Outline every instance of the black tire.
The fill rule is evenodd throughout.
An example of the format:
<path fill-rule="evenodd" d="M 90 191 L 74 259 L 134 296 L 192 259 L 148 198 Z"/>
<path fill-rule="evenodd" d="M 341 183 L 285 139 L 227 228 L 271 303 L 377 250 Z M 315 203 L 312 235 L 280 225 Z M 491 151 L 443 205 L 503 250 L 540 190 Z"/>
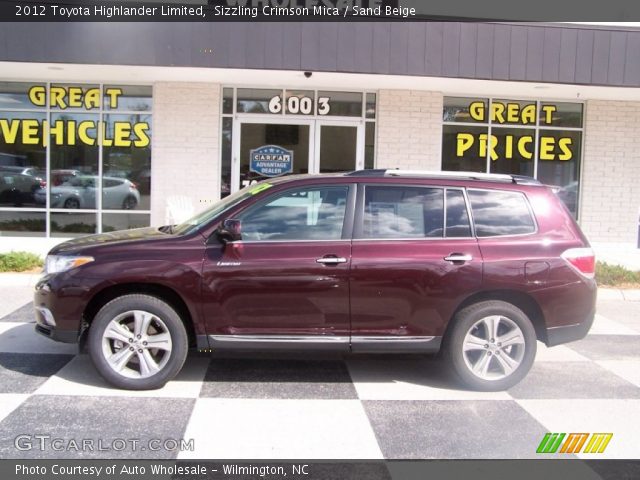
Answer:
<path fill-rule="evenodd" d="M 90 326 L 87 344 L 92 361 L 103 378 L 116 387 L 131 390 L 146 390 L 160 388 L 167 382 L 175 377 L 185 362 L 188 350 L 188 338 L 184 324 L 178 313 L 167 303 L 156 297 L 144 294 L 132 294 L 119 297 L 109 302 L 100 309 Z M 126 322 L 127 313 L 135 310 L 147 312 L 157 320 L 152 320 L 151 327 L 158 326 L 158 332 L 166 328 L 171 340 L 170 351 L 154 350 L 150 347 L 141 347 L 149 350 L 159 352 L 163 360 L 159 363 L 161 367 L 158 372 L 147 377 L 131 378 L 127 375 L 130 370 L 135 373 L 135 369 L 126 368 L 137 363 L 141 357 L 132 352 L 132 360 L 124 365 L 124 373 L 118 373 L 107 360 L 105 350 L 105 344 L 113 346 L 113 340 L 107 339 L 103 342 L 105 332 L 111 321 L 123 315 Z M 129 345 L 125 343 L 122 349 L 126 349 Z"/>
<path fill-rule="evenodd" d="M 132 210 L 136 208 L 138 203 L 135 197 L 134 197 L 130 195 L 125 198 L 121 207 L 125 210 Z"/>
<path fill-rule="evenodd" d="M 73 198 L 68 198 L 64 203 L 64 208 L 69 209 L 79 209 L 80 207 L 80 203 L 78 199 L 71 197 Z"/>
<path fill-rule="evenodd" d="M 537 339 L 533 325 L 525 313 L 514 305 L 503 301 L 491 300 L 477 303 L 460 310 L 453 319 L 453 323 L 444 340 L 442 355 L 445 360 L 454 372 L 466 386 L 474 390 L 483 391 L 499 391 L 507 389 L 515 385 L 525 377 L 533 364 L 536 355 Z M 492 344 L 490 339 L 481 347 L 465 353 L 463 347 L 467 333 L 478 333 L 477 337 L 484 338 L 480 333 L 487 333 L 485 325 L 482 320 L 494 316 L 499 316 L 498 328 L 506 329 L 513 326 L 508 320 L 519 328 L 523 338 L 522 351 L 512 349 L 519 349 L 521 345 L 515 345 L 511 347 L 498 347 L 498 341 Z M 508 374 L 500 362 L 504 362 L 507 354 L 516 358 L 521 358 L 519 365 Z M 485 353 L 490 371 L 483 374 L 472 372 L 472 367 L 478 365 L 477 361 L 481 360 Z M 486 378 L 491 375 L 496 375 L 493 379 Z"/>

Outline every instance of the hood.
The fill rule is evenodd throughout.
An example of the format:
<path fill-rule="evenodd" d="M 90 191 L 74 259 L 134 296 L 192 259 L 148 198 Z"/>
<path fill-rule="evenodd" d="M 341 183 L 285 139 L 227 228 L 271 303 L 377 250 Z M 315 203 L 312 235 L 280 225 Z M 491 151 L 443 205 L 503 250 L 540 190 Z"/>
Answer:
<path fill-rule="evenodd" d="M 52 254 L 77 253 L 87 248 L 102 246 L 110 244 L 121 244 L 138 242 L 142 240 L 147 240 L 164 238 L 164 239 L 172 237 L 155 227 L 144 228 L 125 230 L 99 234 L 89 235 L 67 241 L 55 246 L 49 253 Z"/>

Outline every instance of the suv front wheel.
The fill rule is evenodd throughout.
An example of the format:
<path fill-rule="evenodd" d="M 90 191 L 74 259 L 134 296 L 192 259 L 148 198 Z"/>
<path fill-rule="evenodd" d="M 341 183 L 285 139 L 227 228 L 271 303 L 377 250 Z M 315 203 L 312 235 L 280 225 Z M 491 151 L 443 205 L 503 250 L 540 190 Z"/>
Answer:
<path fill-rule="evenodd" d="M 89 352 L 93 362 L 101 375 L 110 383 L 120 388 L 134 390 L 147 390 L 161 387 L 178 373 L 184 364 L 188 349 L 188 337 L 183 323 L 179 315 L 169 304 L 154 296 L 138 294 L 120 296 L 109 302 L 99 310 L 89 329 L 88 344 Z"/>
<path fill-rule="evenodd" d="M 531 322 L 522 310 L 507 302 L 493 300 L 476 303 L 461 310 L 454 316 L 452 329 L 449 333 L 444 346 L 444 356 L 465 385 L 475 390 L 488 391 L 496 391 L 508 389 L 518 383 L 529 371 L 535 358 L 537 342 L 535 331 Z"/>

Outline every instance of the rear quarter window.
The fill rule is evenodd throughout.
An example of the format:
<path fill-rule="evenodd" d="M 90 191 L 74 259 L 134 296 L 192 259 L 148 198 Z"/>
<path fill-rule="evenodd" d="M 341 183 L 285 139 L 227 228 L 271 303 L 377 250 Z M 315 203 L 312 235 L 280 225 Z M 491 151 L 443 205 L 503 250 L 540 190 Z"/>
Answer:
<path fill-rule="evenodd" d="M 536 226 L 524 194 L 518 192 L 486 190 L 468 190 L 468 195 L 471 205 L 476 235 L 480 237 L 532 234 L 536 231 Z"/>

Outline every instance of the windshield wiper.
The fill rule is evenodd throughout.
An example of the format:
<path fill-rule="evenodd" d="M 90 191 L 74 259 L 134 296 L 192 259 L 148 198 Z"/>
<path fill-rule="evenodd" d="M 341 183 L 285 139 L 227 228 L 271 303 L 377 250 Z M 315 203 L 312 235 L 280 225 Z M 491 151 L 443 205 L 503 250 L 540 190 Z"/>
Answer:
<path fill-rule="evenodd" d="M 173 232 L 173 225 L 166 225 L 158 228 L 158 230 L 164 233 L 172 234 Z"/>

